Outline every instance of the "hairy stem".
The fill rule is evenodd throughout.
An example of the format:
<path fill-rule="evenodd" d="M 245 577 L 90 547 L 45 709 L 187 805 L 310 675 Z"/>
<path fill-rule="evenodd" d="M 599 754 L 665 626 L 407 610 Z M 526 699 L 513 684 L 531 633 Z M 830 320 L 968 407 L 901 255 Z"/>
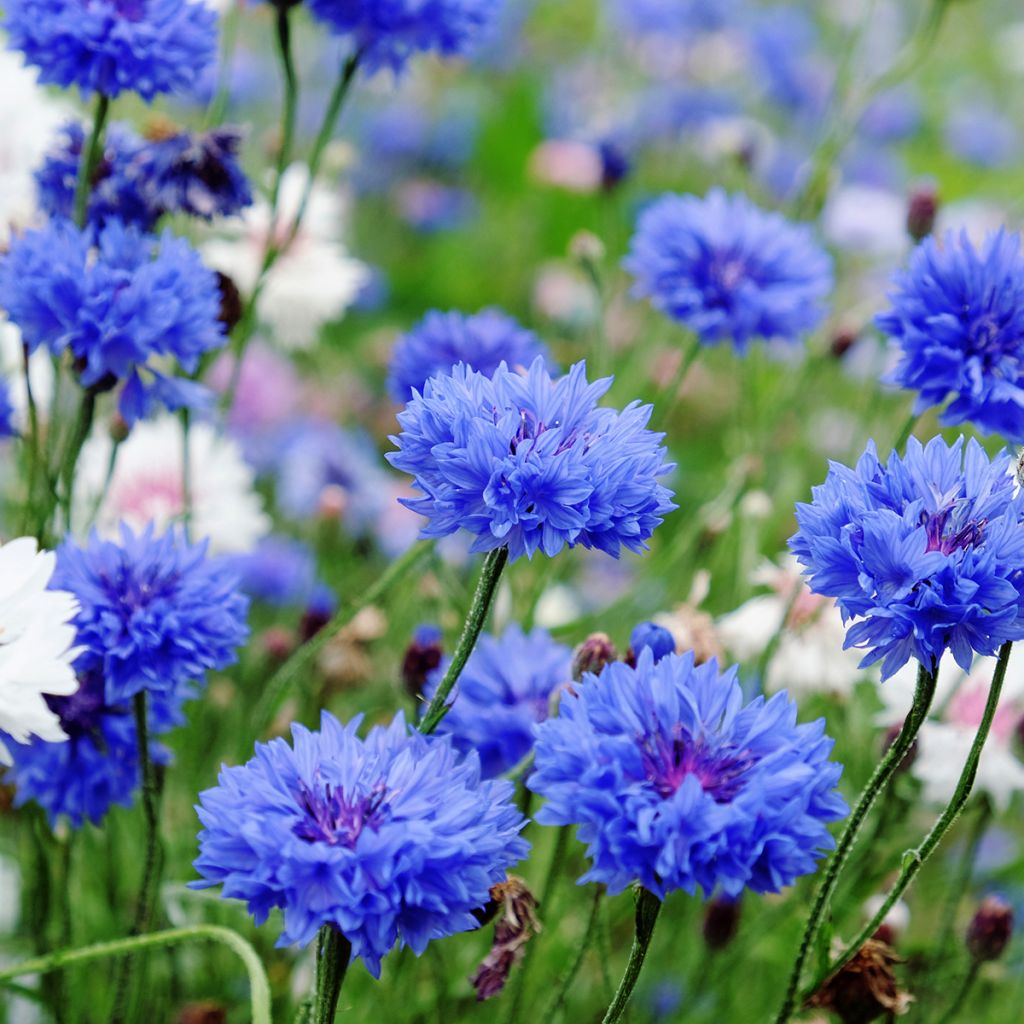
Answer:
<path fill-rule="evenodd" d="M 635 934 L 627 966 L 611 1004 L 605 1014 L 602 1024 L 614 1024 L 621 1019 L 637 982 L 644 963 L 653 933 L 662 905 L 660 900 L 647 889 L 638 888 L 636 892 L 636 915 Z"/>
<path fill-rule="evenodd" d="M 789 979 L 782 1005 L 775 1020 L 777 1024 L 786 1024 L 796 1007 L 802 974 L 820 927 L 828 911 L 831 898 L 868 812 L 905 757 L 926 718 L 935 694 L 937 671 L 922 664 L 919 669 L 916 690 L 912 706 L 899 734 L 876 767 L 859 797 L 828 864 L 824 877 L 818 887 Z"/>
<path fill-rule="evenodd" d="M 311 1020 L 313 1024 L 334 1024 L 342 985 L 351 959 L 352 947 L 348 939 L 333 925 L 323 925 L 318 934 L 315 990 Z"/>

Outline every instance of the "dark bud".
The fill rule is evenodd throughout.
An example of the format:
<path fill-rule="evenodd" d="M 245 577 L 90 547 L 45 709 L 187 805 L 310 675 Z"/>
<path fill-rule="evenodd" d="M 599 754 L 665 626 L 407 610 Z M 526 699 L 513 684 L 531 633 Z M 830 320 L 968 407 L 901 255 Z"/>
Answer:
<path fill-rule="evenodd" d="M 896 932 L 892 925 L 883 921 L 873 933 L 872 938 L 877 941 L 887 945 L 892 946 L 896 939 Z"/>
<path fill-rule="evenodd" d="M 713 951 L 718 951 L 729 945 L 737 934 L 741 917 L 741 904 L 739 900 L 730 900 L 723 898 L 718 898 L 711 901 L 706 907 L 703 925 L 703 937 L 708 948 Z"/>
<path fill-rule="evenodd" d="M 241 320 L 243 313 L 243 304 L 239 289 L 231 277 L 218 271 L 216 275 L 221 298 L 218 318 L 224 326 L 226 334 L 230 334 Z"/>
<path fill-rule="evenodd" d="M 645 648 L 650 648 L 655 664 L 668 655 L 676 652 L 676 643 L 673 634 L 667 629 L 649 621 L 638 624 L 633 630 L 630 637 L 630 647 L 625 660 L 631 667 L 635 667 L 640 652 Z"/>
<path fill-rule="evenodd" d="M 933 183 L 923 183 L 914 187 L 909 197 L 907 213 L 907 231 L 915 242 L 919 242 L 932 233 L 934 227 L 939 205 L 938 195 Z"/>
<path fill-rule="evenodd" d="M 598 632 L 592 634 L 574 649 L 572 668 L 573 680 L 580 681 L 583 675 L 587 673 L 599 675 L 607 664 L 618 660 L 618 651 L 608 635 L 604 633 Z"/>
<path fill-rule="evenodd" d="M 602 168 L 602 188 L 607 192 L 615 190 L 629 174 L 631 170 L 631 163 L 625 153 L 613 143 L 608 141 L 602 141 L 598 147 Z"/>
<path fill-rule="evenodd" d="M 311 605 L 304 613 L 299 625 L 299 635 L 300 643 L 304 643 L 316 636 L 331 620 L 334 612 L 321 606 Z"/>
<path fill-rule="evenodd" d="M 537 901 L 521 879 L 511 876 L 506 881 L 491 888 L 489 906 L 478 913 L 478 919 L 493 905 L 497 912 L 490 912 L 490 919 L 497 919 L 492 947 L 471 980 L 479 1001 L 484 1001 L 500 993 L 505 986 L 512 970 L 523 957 L 526 944 L 542 928 L 536 915 Z"/>
<path fill-rule="evenodd" d="M 916 739 L 907 752 L 899 766 L 897 767 L 897 771 L 903 772 L 908 771 L 913 764 L 917 755 L 918 747 Z M 882 746 L 882 754 L 884 755 L 896 740 L 902 729 L 902 725 L 893 725 L 887 732 L 884 738 Z"/>
<path fill-rule="evenodd" d="M 899 989 L 893 969 L 894 965 L 902 961 L 888 945 L 870 938 L 848 964 L 825 982 L 821 989 L 808 1001 L 808 1005 L 825 1009 L 837 1015 L 844 1024 L 867 1024 L 885 1015 L 901 1015 L 909 1006 L 913 997 Z"/>
<path fill-rule="evenodd" d="M 282 626 L 271 626 L 263 635 L 261 645 L 267 657 L 276 662 L 283 662 L 294 652 L 296 645 L 296 637 L 292 631 Z"/>
<path fill-rule="evenodd" d="M 858 338 L 858 332 L 850 327 L 841 327 L 833 336 L 830 346 L 831 355 L 838 360 L 842 359 L 846 354 L 854 345 Z"/>
<path fill-rule="evenodd" d="M 88 390 L 94 395 L 97 395 L 108 392 L 114 388 L 118 383 L 118 379 L 116 375 L 108 372 L 97 382 L 89 386 Z M 80 377 L 87 370 L 88 366 L 86 358 L 80 356 L 75 358 L 73 365 L 75 373 Z"/>
<path fill-rule="evenodd" d="M 991 895 L 983 900 L 968 927 L 966 935 L 966 945 L 971 956 L 978 962 L 999 960 L 1005 950 L 1012 936 L 1013 926 L 1013 911 L 1009 904 L 999 896 Z"/>
<path fill-rule="evenodd" d="M 108 427 L 108 433 L 112 441 L 116 443 L 121 443 L 127 440 L 131 429 L 128 423 L 119 413 L 115 413 L 110 420 Z"/>
<path fill-rule="evenodd" d="M 443 649 L 441 645 L 442 633 L 438 628 L 431 625 L 421 625 L 415 630 L 413 638 L 404 655 L 401 668 L 401 677 L 406 690 L 415 700 L 422 695 L 429 675 L 440 666 L 443 656 Z"/>
<path fill-rule="evenodd" d="M 217 1003 L 210 1001 L 205 1001 L 188 1005 L 182 1010 L 177 1019 L 176 1024 L 226 1024 L 227 1018 L 227 1012 L 226 1008 Z"/>

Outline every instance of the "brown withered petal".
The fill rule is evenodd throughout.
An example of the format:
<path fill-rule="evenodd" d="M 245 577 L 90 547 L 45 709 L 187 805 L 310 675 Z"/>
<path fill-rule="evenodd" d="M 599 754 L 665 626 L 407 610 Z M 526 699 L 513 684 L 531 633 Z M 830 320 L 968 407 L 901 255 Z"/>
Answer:
<path fill-rule="evenodd" d="M 900 1015 L 906 1012 L 912 1001 L 912 996 L 900 990 L 892 967 L 902 961 L 888 945 L 875 939 L 869 939 L 847 965 L 831 977 L 808 1002 L 808 1006 L 826 1009 L 836 1014 L 844 1024 L 867 1024 L 885 1014 Z"/>
<path fill-rule="evenodd" d="M 505 881 L 492 887 L 490 891 L 491 901 L 483 914 L 488 914 L 492 907 L 497 907 L 497 919 L 492 947 L 470 980 L 476 992 L 478 1001 L 484 1001 L 498 994 L 505 986 L 512 970 L 524 954 L 526 943 L 542 929 L 536 914 L 537 902 L 523 880 L 510 875 Z"/>
<path fill-rule="evenodd" d="M 190 1004 L 185 1007 L 178 1016 L 176 1024 L 224 1024 L 227 1020 L 227 1012 L 225 1007 L 211 1001 Z"/>

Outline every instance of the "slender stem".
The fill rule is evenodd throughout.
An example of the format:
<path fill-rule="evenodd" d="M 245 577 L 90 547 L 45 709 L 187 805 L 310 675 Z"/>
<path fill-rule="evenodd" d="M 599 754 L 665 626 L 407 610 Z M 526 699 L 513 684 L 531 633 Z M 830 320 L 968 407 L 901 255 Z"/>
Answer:
<path fill-rule="evenodd" d="M 257 735 L 262 735 L 268 727 L 291 689 L 307 676 L 321 651 L 339 631 L 350 623 L 360 611 L 376 602 L 394 585 L 412 572 L 429 556 L 433 549 L 433 542 L 421 541 L 411 547 L 365 590 L 355 603 L 343 605 L 328 624 L 312 638 L 296 650 L 268 681 L 251 720 Z"/>
<path fill-rule="evenodd" d="M 204 119 L 204 127 L 220 126 L 224 121 L 231 96 L 231 86 L 232 70 L 237 43 L 242 4 L 233 1 L 221 19 L 222 34 L 216 90 Z"/>
<path fill-rule="evenodd" d="M 551 855 L 540 892 L 538 907 L 546 920 L 553 920 L 551 905 L 558 878 L 564 862 L 569 839 L 569 826 L 563 826 L 558 829 Z M 530 943 L 526 948 L 522 962 L 517 972 L 507 1004 L 508 1009 L 504 1020 L 506 1024 L 517 1024 L 520 1019 L 520 1010 L 530 966 L 537 943 Z"/>
<path fill-rule="evenodd" d="M 74 198 L 73 215 L 75 223 L 81 228 L 85 226 L 87 220 L 88 202 L 96 169 L 101 156 L 105 129 L 110 107 L 110 98 L 100 92 L 97 96 L 92 129 L 84 149 L 79 167 Z"/>
<path fill-rule="evenodd" d="M 501 547 L 487 553 L 464 627 L 451 661 L 420 724 L 420 731 L 425 734 L 433 733 L 450 709 L 447 700 L 473 650 L 484 625 L 495 595 L 499 579 L 508 559 L 508 547 Z"/>
<path fill-rule="evenodd" d="M 298 78 L 296 72 L 292 47 L 290 15 L 292 10 L 291 3 L 276 3 L 276 30 L 275 35 L 284 93 L 282 109 L 281 135 L 276 164 L 276 170 L 271 195 L 271 224 L 269 236 L 273 240 L 277 220 L 281 185 L 284 174 L 290 162 L 294 141 L 298 101 Z"/>
<path fill-rule="evenodd" d="M 920 414 L 912 412 L 905 421 L 893 446 L 894 451 L 900 452 L 904 447 L 913 433 L 914 429 L 920 418 Z"/>
<path fill-rule="evenodd" d="M 108 493 L 116 470 L 117 460 L 123 441 L 119 436 L 112 443 L 103 485 L 94 498 L 87 521 L 81 529 L 88 531 L 93 527 L 101 509 L 105 497 Z"/>
<path fill-rule="evenodd" d="M 939 1024 L 953 1024 L 953 1022 L 961 1020 L 960 1011 L 973 988 L 978 978 L 982 961 L 973 958 L 971 964 L 959 987 L 956 995 L 950 1007 L 939 1020 Z"/>
<path fill-rule="evenodd" d="M 58 951 L 0 968 L 0 987 L 5 987 L 8 981 L 19 977 L 54 972 L 75 964 L 133 954 L 144 949 L 162 947 L 199 939 L 217 941 L 227 946 L 242 960 L 249 977 L 251 996 L 251 1014 L 253 1024 L 271 1024 L 271 1005 L 270 988 L 265 971 L 258 955 L 251 945 L 235 932 L 222 926 L 197 925 L 190 927 L 169 930 L 100 943 L 76 949 Z"/>
<path fill-rule="evenodd" d="M 667 399 L 667 405 L 661 416 L 661 423 L 668 423 L 672 417 L 679 405 L 682 387 L 686 380 L 690 371 L 704 349 L 698 336 L 693 336 L 690 340 L 689 347 L 684 351 L 679 365 L 669 384 L 662 390 Z"/>
<path fill-rule="evenodd" d="M 775 655 L 788 628 L 790 618 L 804 587 L 804 580 L 800 576 L 794 585 L 785 605 L 779 625 L 767 643 L 757 663 L 757 677 L 763 687 L 765 683 L 768 671 Z"/>
<path fill-rule="evenodd" d="M 308 175 L 304 190 L 294 219 L 289 229 L 288 244 L 294 241 L 304 219 L 325 151 L 334 134 L 338 119 L 349 93 L 360 63 L 361 51 L 357 51 L 345 61 L 332 93 L 308 162 Z"/>
<path fill-rule="evenodd" d="M 957 820 L 970 795 L 976 776 L 981 755 L 995 716 L 1013 643 L 1007 641 L 1000 650 L 982 719 L 950 802 L 919 847 L 904 854 L 899 876 L 875 915 L 848 946 L 846 950 L 808 990 L 811 995 L 830 976 L 847 964 L 877 929 L 891 909 L 913 882 L 925 863 Z"/>
<path fill-rule="evenodd" d="M 61 503 L 65 528 L 71 530 L 74 479 L 74 471 L 83 446 L 90 433 L 95 415 L 96 395 L 92 388 L 87 388 L 82 395 L 78 414 L 66 447 L 60 472 L 61 492 Z"/>
<path fill-rule="evenodd" d="M 191 536 L 192 516 L 192 480 L 190 446 L 190 423 L 191 419 L 189 409 L 183 408 L 180 412 L 180 417 L 182 429 L 182 520 L 186 540 L 190 540 Z M 112 458 L 116 451 L 116 445 L 112 452 Z"/>
<path fill-rule="evenodd" d="M 937 671 L 922 664 L 919 669 L 913 704 L 900 732 L 875 769 L 860 795 L 828 864 L 825 875 L 818 887 L 789 979 L 783 1002 L 776 1019 L 776 1024 L 785 1024 L 795 1010 L 802 974 L 819 929 L 827 913 L 831 898 L 865 819 L 875 801 L 904 759 L 926 718 L 935 694 Z"/>
<path fill-rule="evenodd" d="M 23 345 L 23 368 L 28 416 L 29 437 L 27 443 L 29 463 L 28 472 L 26 502 L 23 519 L 24 529 L 27 530 L 33 519 L 37 482 L 40 468 L 40 462 L 43 454 L 40 443 L 40 424 L 37 407 L 30 379 L 30 353 L 27 345 Z"/>
<path fill-rule="evenodd" d="M 311 1024 L 334 1024 L 341 989 L 351 959 L 352 947 L 348 939 L 333 925 L 323 925 L 318 934 L 315 991 Z"/>
<path fill-rule="evenodd" d="M 144 935 L 150 928 L 156 887 L 159 873 L 160 848 L 159 825 L 159 794 L 154 764 L 150 755 L 148 731 L 146 690 L 135 694 L 133 705 L 138 755 L 142 777 L 142 803 L 146 829 L 143 870 L 131 936 Z M 124 1021 L 131 990 L 136 960 L 128 957 L 120 963 L 115 986 L 115 1002 L 112 1022 Z"/>
<path fill-rule="evenodd" d="M 555 1021 L 560 1012 L 569 990 L 577 976 L 587 953 L 599 930 L 599 920 L 601 904 L 605 893 L 604 887 L 596 884 L 590 912 L 584 933 L 577 945 L 576 954 L 571 964 L 558 983 L 555 994 L 541 1020 L 550 1024 Z"/>
<path fill-rule="evenodd" d="M 605 1014 L 602 1024 L 613 1024 L 620 1020 L 637 982 L 644 963 L 653 933 L 662 905 L 660 900 L 647 889 L 638 888 L 636 894 L 636 930 L 627 966 L 611 1004 Z"/>

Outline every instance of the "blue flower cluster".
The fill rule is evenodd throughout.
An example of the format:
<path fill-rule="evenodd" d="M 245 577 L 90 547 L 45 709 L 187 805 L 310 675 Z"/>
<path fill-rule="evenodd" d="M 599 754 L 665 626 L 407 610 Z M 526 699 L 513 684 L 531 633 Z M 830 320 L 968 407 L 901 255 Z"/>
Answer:
<path fill-rule="evenodd" d="M 223 668 L 236 661 L 236 650 L 248 638 L 248 599 L 236 591 L 237 577 L 221 560 L 207 559 L 205 542 L 191 545 L 172 529 L 156 538 L 151 527 L 137 535 L 122 525 L 120 543 L 103 540 L 94 533 L 84 548 L 69 540 L 60 549 L 51 587 L 74 593 L 81 607 L 74 621 L 77 631 L 76 643 L 91 652 L 101 665 L 107 704 L 121 704 L 143 690 L 180 701 L 192 695 L 195 685 L 205 681 L 206 672 Z"/>
<path fill-rule="evenodd" d="M 15 807 L 34 802 L 44 810 L 52 828 L 63 818 L 76 830 L 87 820 L 98 825 L 113 805 L 130 806 L 141 783 L 137 733 L 131 703 L 107 703 L 101 657 L 89 650 L 76 661 L 80 689 L 69 697 L 46 697 L 51 710 L 58 716 L 68 740 L 54 743 L 33 739 L 25 744 L 8 744 L 14 761 L 5 779 L 15 785 Z M 159 693 L 147 702 L 147 729 L 151 737 L 163 734 L 183 722 L 178 696 Z M 165 764 L 171 759 L 165 748 L 151 740 L 148 754 L 154 763 Z"/>
<path fill-rule="evenodd" d="M 966 234 L 947 233 L 940 244 L 929 236 L 912 253 L 907 269 L 893 277 L 892 308 L 875 319 L 879 328 L 891 336 L 899 347 L 901 359 L 888 382 L 919 392 L 914 409 L 918 414 L 953 397 L 939 421 L 945 425 L 969 422 L 985 433 L 995 432 L 1017 443 L 1024 443 L 1024 262 L 1020 236 L 1000 230 L 987 238 L 981 250 L 976 250 Z"/>
<path fill-rule="evenodd" d="M 572 650 L 555 641 L 544 629 L 536 628 L 526 635 L 519 625 L 513 623 L 500 638 L 485 634 L 481 636 L 459 679 L 453 695 L 451 709 L 438 728 L 439 732 L 450 734 L 455 747 L 465 755 L 474 750 L 478 753 L 484 778 L 495 777 L 513 768 L 532 749 L 534 726 L 548 717 L 552 696 L 557 689 L 572 679 Z M 446 658 L 428 678 L 423 696 L 427 701 L 431 699 L 451 659 Z"/>
<path fill-rule="evenodd" d="M 846 620 L 856 620 L 848 630 L 846 646 L 867 649 L 862 666 L 882 660 L 882 678 L 886 679 L 913 657 L 930 668 L 949 650 L 964 670 L 969 670 L 974 654 L 995 655 L 1003 642 L 1024 636 L 1024 494 L 1010 474 L 1010 455 L 1003 453 L 991 461 L 977 441 L 948 443 L 938 436 L 925 447 L 911 437 L 904 459 L 894 452 L 883 465 L 872 442 L 853 470 L 834 462 L 823 485 L 813 488 L 811 504 L 797 504 L 798 530 L 789 545 L 806 570 L 810 589 L 836 600 Z"/>
<path fill-rule="evenodd" d="M 18 327 L 30 352 L 43 345 L 55 356 L 70 348 L 83 386 L 100 390 L 125 381 L 119 403 L 120 412 L 129 424 L 148 415 L 158 403 L 173 409 L 202 403 L 208 394 L 205 388 L 185 378 L 166 376 L 152 365 L 155 359 L 171 356 L 188 374 L 197 370 L 202 355 L 225 344 L 224 326 L 219 319 L 220 295 L 217 280 L 186 240 L 164 233 L 158 240 L 113 220 L 100 230 L 80 230 L 69 221 L 55 220 L 43 229 L 26 232 L 13 241 L 9 251 L 0 261 L 0 304 Z"/>
<path fill-rule="evenodd" d="M 39 69 L 39 82 L 69 88 L 77 85 L 84 95 L 97 92 L 112 98 L 126 91 L 138 93 L 148 103 L 158 94 L 191 89 L 204 69 L 217 57 L 217 15 L 202 3 L 189 0 L 58 0 L 7 0 L 3 27 L 9 37 L 8 46 L 23 53 L 27 62 Z"/>
<path fill-rule="evenodd" d="M 513 368 L 529 366 L 539 355 L 549 362 L 548 350 L 538 336 L 498 309 L 487 309 L 473 316 L 457 312 L 429 311 L 421 322 L 401 338 L 392 352 L 388 382 L 389 392 L 396 402 L 407 403 L 415 391 L 421 391 L 426 380 L 438 373 L 450 373 L 455 364 L 464 363 L 486 376 L 491 376 L 502 362 Z"/>
<path fill-rule="evenodd" d="M 507 546 L 512 560 L 541 550 L 551 557 L 567 545 L 599 549 L 617 557 L 622 547 L 638 552 L 674 505 L 671 493 L 657 481 L 672 469 L 661 443 L 663 435 L 646 430 L 652 407 L 632 403 L 620 412 L 596 406 L 611 385 L 611 378 L 588 384 L 583 363 L 576 364 L 565 377 L 553 381 L 539 356 L 524 377 L 502 365 L 490 378 L 459 364 L 450 376 L 432 377 L 398 417 L 403 433 L 392 439 L 400 450 L 387 456 L 394 466 L 415 476 L 415 486 L 426 496 L 402 501 L 429 520 L 422 535 L 441 538 L 464 528 L 475 535 L 474 552 Z"/>
<path fill-rule="evenodd" d="M 416 52 L 432 51 L 443 57 L 464 56 L 479 42 L 500 11 L 502 0 L 307 0 L 311 13 L 324 22 L 336 33 L 350 38 L 356 50 L 362 53 L 365 66 L 372 71 L 386 67 L 398 73 Z"/>
<path fill-rule="evenodd" d="M 636 881 L 660 898 L 677 889 L 737 897 L 745 887 L 757 892 L 775 892 L 815 869 L 818 858 L 834 845 L 826 824 L 844 817 L 847 807 L 835 788 L 843 768 L 827 759 L 834 743 L 824 734 L 824 720 L 797 725 L 797 709 L 784 692 L 745 705 L 735 668 L 721 674 L 715 661 L 695 667 L 693 654 L 667 656 L 656 663 L 651 650 L 643 649 L 635 669 L 621 663 L 609 663 L 599 676 L 585 675 L 577 688 L 562 695 L 559 714 L 537 727 L 535 769 L 527 785 L 546 799 L 536 821 L 550 825 L 579 825 L 578 837 L 587 844 L 592 866 L 580 881 L 604 883 L 614 894 Z"/>
<path fill-rule="evenodd" d="M 203 133 L 180 132 L 152 141 L 143 140 L 125 125 L 113 125 L 105 136 L 103 156 L 97 169 L 87 211 L 89 223 L 102 227 L 112 217 L 150 232 L 165 214 L 181 213 L 206 219 L 237 214 L 252 203 L 252 190 L 237 158 L 243 136 L 236 128 L 222 127 Z M 85 133 L 80 123 L 72 122 L 63 128 L 61 144 L 50 152 L 35 176 L 41 208 L 51 216 L 71 219 Z"/>
<path fill-rule="evenodd" d="M 796 341 L 814 328 L 825 315 L 824 300 L 833 289 L 832 260 L 806 227 L 789 223 L 781 214 L 761 210 L 742 194 L 731 196 L 715 188 L 702 198 L 669 194 L 651 204 L 641 213 L 625 266 L 636 280 L 634 295 L 648 298 L 656 308 L 695 333 L 704 345 L 728 339 L 741 352 L 753 339 Z"/>
<path fill-rule="evenodd" d="M 309 944 L 322 924 L 334 924 L 352 944 L 353 954 L 378 978 L 382 959 L 398 941 L 420 955 L 431 940 L 478 927 L 473 912 L 488 903 L 489 887 L 504 879 L 507 869 L 526 855 L 530 846 L 518 835 L 526 822 L 511 802 L 513 785 L 504 781 L 481 781 L 477 757 L 460 758 L 447 737 L 426 737 L 410 730 L 400 713 L 389 726 L 372 728 L 364 740 L 357 735 L 361 717 L 344 726 L 324 711 L 319 733 L 292 725 L 294 748 L 281 738 L 257 745 L 255 757 L 243 766 L 222 768 L 218 786 L 200 794 L 200 854 L 194 865 L 204 880 L 191 884 L 199 889 L 222 884 L 224 896 L 244 900 L 259 925 L 273 908 L 283 909 L 284 929 L 278 945 Z"/>
<path fill-rule="evenodd" d="M 224 560 L 237 575 L 240 589 L 251 597 L 276 607 L 304 605 L 313 597 L 317 587 L 316 562 L 312 550 L 302 542 L 283 535 L 273 535 L 262 539 L 253 551 L 243 554 L 225 556 Z"/>

